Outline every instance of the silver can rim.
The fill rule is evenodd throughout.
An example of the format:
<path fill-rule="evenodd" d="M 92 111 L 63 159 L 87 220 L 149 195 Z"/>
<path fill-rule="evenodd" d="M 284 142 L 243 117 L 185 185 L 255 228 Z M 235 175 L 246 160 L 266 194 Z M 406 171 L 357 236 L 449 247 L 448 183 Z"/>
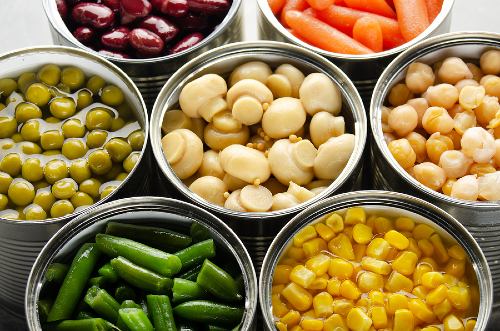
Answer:
<path fill-rule="evenodd" d="M 0 217 L 0 223 L 5 223 L 20 226 L 40 225 L 41 224 L 47 225 L 62 222 L 75 217 L 93 208 L 101 205 L 113 199 L 114 197 L 135 173 L 139 166 L 146 157 L 147 147 L 149 139 L 149 117 L 146 105 L 138 88 L 128 75 L 121 69 L 113 63 L 102 57 L 82 49 L 72 47 L 48 45 L 46 46 L 39 46 L 23 48 L 0 54 L 0 61 L 10 58 L 32 53 L 49 52 L 56 52 L 72 56 L 85 57 L 89 58 L 113 71 L 116 76 L 126 84 L 132 94 L 136 97 L 142 107 L 137 112 L 141 112 L 144 117 L 144 121 L 143 128 L 145 136 L 145 143 L 140 153 L 140 157 L 136 165 L 122 183 L 112 193 L 88 207 L 76 212 L 57 218 L 49 218 L 45 220 L 38 221 L 24 220 L 13 220 Z"/>
<path fill-rule="evenodd" d="M 398 54 L 410 47 L 429 37 L 446 19 L 451 14 L 455 0 L 444 0 L 441 11 L 427 29 L 414 39 L 395 48 L 376 53 L 364 55 L 354 55 L 330 52 L 314 46 L 299 39 L 289 32 L 278 20 L 271 10 L 267 0 L 257 0 L 261 12 L 265 18 L 266 22 L 265 23 L 271 24 L 276 31 L 287 41 L 313 51 L 326 57 L 332 59 L 355 62 L 367 61 L 390 57 Z"/>
<path fill-rule="evenodd" d="M 184 65 L 171 76 L 160 92 L 154 104 L 151 116 L 150 137 L 154 157 L 162 173 L 176 188 L 184 197 L 201 206 L 219 214 L 227 215 L 241 219 L 274 219 L 295 213 L 320 200 L 332 194 L 348 180 L 350 176 L 362 162 L 363 152 L 365 148 L 367 135 L 367 120 L 362 100 L 355 86 L 345 73 L 334 64 L 321 56 L 301 47 L 280 42 L 270 41 L 256 41 L 252 42 L 241 42 L 233 43 L 216 48 L 193 59 Z M 163 117 L 166 111 L 165 104 L 169 101 L 172 92 L 180 81 L 188 80 L 204 67 L 217 62 L 236 54 L 248 53 L 254 55 L 256 51 L 271 53 L 290 57 L 294 55 L 296 60 L 303 56 L 302 60 L 319 68 L 338 84 L 344 98 L 347 102 L 348 109 L 352 112 L 355 123 L 356 146 L 347 165 L 337 179 L 325 190 L 310 200 L 288 209 L 266 212 L 240 212 L 231 210 L 218 206 L 207 201 L 190 191 L 175 174 L 164 156 L 161 145 L 161 125 Z"/>
<path fill-rule="evenodd" d="M 477 321 L 476 330 L 485 330 L 491 314 L 493 305 L 493 284 L 491 272 L 486 259 L 480 247 L 465 227 L 452 216 L 443 210 L 424 200 L 401 193 L 395 192 L 372 190 L 345 193 L 331 197 L 313 205 L 297 215 L 285 225 L 272 242 L 264 259 L 259 279 L 259 301 L 265 325 L 271 330 L 275 327 L 271 307 L 270 299 L 273 271 L 283 250 L 291 238 L 303 227 L 329 212 L 354 206 L 379 205 L 388 205 L 413 212 L 430 220 L 437 226 L 450 234 L 466 251 L 475 272 L 480 293 L 480 303 Z"/>
<path fill-rule="evenodd" d="M 203 39 L 200 43 L 179 53 L 159 57 L 139 59 L 124 59 L 101 54 L 86 46 L 77 40 L 68 29 L 62 20 L 55 4 L 55 0 L 43 0 L 43 5 L 46 16 L 52 28 L 69 43 L 75 47 L 79 48 L 98 55 L 110 61 L 122 64 L 150 64 L 177 59 L 181 57 L 195 52 L 207 44 L 221 35 L 228 26 L 236 19 L 238 11 L 239 11 L 243 0 L 233 0 L 232 4 L 228 12 L 222 22 L 218 24 L 214 31 Z"/>
<path fill-rule="evenodd" d="M 372 137 L 386 162 L 390 165 L 392 171 L 399 175 L 409 185 L 420 192 L 442 202 L 466 208 L 480 208 L 480 210 L 497 210 L 500 206 L 500 201 L 492 201 L 488 202 L 480 201 L 469 201 L 453 198 L 432 190 L 419 182 L 400 166 L 391 154 L 383 137 L 380 113 L 386 96 L 389 91 L 389 87 L 395 83 L 395 78 L 406 69 L 408 65 L 425 55 L 453 46 L 467 44 L 475 44 L 500 48 L 500 33 L 486 32 L 479 31 L 477 32 L 472 31 L 470 32 L 454 32 L 441 35 L 430 38 L 408 49 L 393 60 L 386 68 L 380 77 L 376 85 L 371 99 L 370 110 L 370 117 Z"/>
<path fill-rule="evenodd" d="M 97 221 L 94 217 L 104 214 L 108 216 L 118 215 L 122 212 L 127 212 L 133 210 L 154 210 L 174 213 L 189 218 L 195 219 L 202 224 L 209 227 L 216 236 L 226 244 L 227 248 L 236 259 L 244 276 L 246 292 L 245 307 L 245 313 L 241 328 L 245 331 L 249 330 L 254 321 L 258 303 L 258 285 L 256 273 L 247 250 L 237 235 L 222 220 L 197 206 L 178 200 L 159 197 L 134 197 L 113 201 L 92 209 L 69 222 L 56 233 L 48 242 L 38 256 L 32 268 L 28 279 L 25 297 L 25 314 L 29 330 L 36 331 L 41 330 L 38 316 L 37 303 L 42 285 L 42 280 L 47 268 L 62 247 L 66 245 L 73 235 L 89 227 Z"/>

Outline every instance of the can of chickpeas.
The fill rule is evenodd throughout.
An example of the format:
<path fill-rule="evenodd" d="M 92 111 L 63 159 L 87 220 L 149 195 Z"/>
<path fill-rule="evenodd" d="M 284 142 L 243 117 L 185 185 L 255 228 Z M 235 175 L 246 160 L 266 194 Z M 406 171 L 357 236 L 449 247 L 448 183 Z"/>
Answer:
<path fill-rule="evenodd" d="M 500 212 L 495 142 L 498 138 L 494 124 L 498 108 L 498 88 L 499 84 L 498 59 L 500 47 L 500 35 L 492 33 L 471 32 L 448 34 L 430 39 L 411 48 L 393 61 L 382 75 L 375 89 L 371 105 L 372 140 L 372 152 L 374 163 L 374 183 L 376 187 L 412 194 L 438 206 L 451 214 L 469 230 L 480 245 L 490 265 L 496 293 L 500 291 L 500 250 L 498 246 L 500 231 L 498 216 Z M 402 111 L 409 110 L 410 118 L 417 112 L 417 128 L 405 127 L 401 133 L 391 129 L 390 116 L 396 117 Z M 405 156 L 406 162 L 396 160 L 391 151 L 399 148 L 404 153 L 407 141 L 414 146 L 418 154 Z M 401 105 L 395 113 L 383 105 L 391 106 L 391 100 L 393 105 Z M 431 124 L 433 115 L 436 119 L 435 124 Z M 435 77 L 436 83 L 431 79 L 425 77 Z"/>
<path fill-rule="evenodd" d="M 68 27 L 58 11 L 58 1 L 50 0 L 43 0 L 44 10 L 49 21 L 54 42 L 62 45 L 76 47 L 102 56 L 115 64 L 128 74 L 140 90 L 147 105 L 150 110 L 160 90 L 171 75 L 186 62 L 203 53 L 218 46 L 241 40 L 242 31 L 241 27 L 242 13 L 241 6 L 242 0 L 232 0 L 231 5 L 227 13 L 202 41 L 187 49 L 171 55 L 161 55 L 160 57 L 144 58 L 144 55 L 139 58 L 120 58 L 105 52 L 99 54 L 91 48 L 78 41 Z M 198 27 L 212 20 L 205 15 L 195 15 L 191 17 L 186 17 L 184 24 L 183 17 L 169 17 L 168 24 L 171 19 L 179 18 L 180 21 L 175 29 L 197 30 L 201 29 L 208 30 L 208 28 Z M 187 1 L 182 1 L 169 6 L 174 7 L 184 5 Z M 164 14 L 153 13 L 149 17 L 153 17 Z M 140 18 L 133 26 L 139 26 Z"/>
<path fill-rule="evenodd" d="M 394 192 L 378 191 L 359 191 L 334 196 L 311 206 L 292 219 L 274 239 L 264 260 L 259 285 L 260 304 L 266 326 L 270 330 L 299 324 L 303 326 L 321 325 L 326 329 L 344 328 L 366 330 L 371 327 L 403 330 L 429 326 L 440 329 L 486 330 L 492 309 L 493 299 L 493 285 L 487 261 L 479 246 L 463 225 L 450 215 L 432 204 L 414 197 Z"/>
<path fill-rule="evenodd" d="M 336 192 L 348 191 L 359 186 L 367 125 L 362 102 L 354 86 L 343 72 L 330 62 L 313 52 L 288 44 L 265 41 L 230 44 L 213 50 L 187 63 L 167 82 L 153 108 L 150 133 L 153 151 L 160 170 L 161 183 L 155 185 L 189 200 L 218 215 L 239 235 L 249 250 L 258 270 L 271 240 L 293 215 L 313 203 Z"/>
<path fill-rule="evenodd" d="M 0 303 L 18 311 L 22 308 L 27 279 L 33 263 L 47 241 L 67 222 L 90 207 L 116 198 L 148 193 L 148 171 L 150 160 L 147 154 L 148 116 L 144 102 L 139 91 L 122 70 L 102 58 L 84 51 L 72 48 L 47 46 L 14 51 L 0 56 L 0 88 L 2 92 L 1 126 L 0 179 L 0 265 Z M 9 129 L 9 123 L 15 124 Z"/>

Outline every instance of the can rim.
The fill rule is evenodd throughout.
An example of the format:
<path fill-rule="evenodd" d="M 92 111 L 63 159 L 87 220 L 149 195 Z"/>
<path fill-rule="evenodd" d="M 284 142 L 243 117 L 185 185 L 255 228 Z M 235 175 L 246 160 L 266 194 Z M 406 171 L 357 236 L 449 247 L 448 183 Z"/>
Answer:
<path fill-rule="evenodd" d="M 85 50 L 90 53 L 96 54 L 110 61 L 122 64 L 152 64 L 159 62 L 177 59 L 183 56 L 187 55 L 196 51 L 203 47 L 208 43 L 222 34 L 227 27 L 236 19 L 238 11 L 239 11 L 243 0 L 233 0 L 231 7 L 221 23 L 218 24 L 212 33 L 207 36 L 199 43 L 181 52 L 169 55 L 158 57 L 139 59 L 134 58 L 124 59 L 110 56 L 102 54 L 84 45 L 75 38 L 69 30 L 59 14 L 55 2 L 52 0 L 43 0 L 43 5 L 45 13 L 51 25 L 58 33 L 61 36 L 75 47 Z"/>
<path fill-rule="evenodd" d="M 401 193 L 377 190 L 367 190 L 343 193 L 321 201 L 306 209 L 292 218 L 274 238 L 264 258 L 259 279 L 259 304 L 262 312 L 265 325 L 270 329 L 274 328 L 270 299 L 273 271 L 285 246 L 300 229 L 330 212 L 355 206 L 377 205 L 382 206 L 387 205 L 415 213 L 429 220 L 444 231 L 451 235 L 466 251 L 475 273 L 480 294 L 477 321 L 478 330 L 485 330 L 492 311 L 493 303 L 493 284 L 491 272 L 485 256 L 478 244 L 466 228 L 457 220 L 447 212 L 422 199 Z"/>
<path fill-rule="evenodd" d="M 367 138 L 367 120 L 362 101 L 358 91 L 347 75 L 334 64 L 321 56 L 301 47 L 285 43 L 273 41 L 248 41 L 228 44 L 211 50 L 194 58 L 183 66 L 171 76 L 160 92 L 152 110 L 150 130 L 150 138 L 154 156 L 163 175 L 187 198 L 193 202 L 219 214 L 229 215 L 238 218 L 265 219 L 272 219 L 277 218 L 295 213 L 333 193 L 348 181 L 349 177 L 356 169 L 362 160 Z M 327 74 L 331 79 L 337 82 L 355 121 L 354 126 L 356 139 L 354 151 L 344 169 L 328 188 L 313 198 L 294 207 L 276 211 L 260 212 L 242 212 L 230 210 L 206 201 L 188 189 L 175 174 L 164 156 L 161 145 L 161 125 L 163 117 L 166 111 L 165 104 L 170 100 L 172 91 L 178 86 L 179 81 L 191 80 L 198 72 L 207 66 L 227 59 L 234 55 L 247 53 L 256 54 L 256 52 L 277 54 L 283 56 L 292 57 L 319 68 L 320 72 Z"/>
<path fill-rule="evenodd" d="M 467 44 L 475 44 L 495 47 L 500 47 L 500 33 L 477 31 L 469 31 L 467 32 L 456 32 L 448 33 L 430 38 L 410 48 L 395 58 L 386 68 L 381 75 L 374 89 L 370 105 L 370 117 L 372 137 L 380 150 L 384 159 L 389 163 L 392 171 L 402 177 L 405 182 L 419 191 L 443 202 L 468 208 L 480 208 L 483 210 L 497 210 L 500 206 L 500 201 L 468 201 L 450 197 L 436 191 L 432 190 L 419 182 L 400 166 L 391 154 L 384 139 L 381 124 L 381 109 L 390 87 L 395 81 L 397 76 L 405 70 L 412 62 L 417 60 L 423 56 L 431 54 L 436 51 L 444 49 L 453 46 Z"/>
<path fill-rule="evenodd" d="M 440 26 L 451 13 L 454 5 L 455 0 L 444 0 L 441 11 L 431 24 L 427 28 L 427 29 L 414 39 L 392 49 L 376 53 L 364 55 L 356 55 L 337 53 L 324 50 L 305 42 L 291 34 L 278 20 L 271 10 L 267 0 L 257 0 L 258 5 L 261 12 L 266 19 L 267 23 L 271 24 L 275 30 L 279 32 L 287 41 L 318 53 L 328 58 L 346 60 L 344 61 L 360 62 L 370 60 L 375 60 L 392 56 L 401 52 L 427 38 Z"/>
<path fill-rule="evenodd" d="M 132 94 L 136 97 L 139 102 L 141 109 L 136 110 L 144 116 L 143 130 L 145 135 L 145 143 L 141 150 L 139 159 L 136 165 L 122 183 L 116 189 L 103 199 L 86 208 L 61 217 L 35 221 L 29 220 L 13 220 L 0 217 L 0 223 L 5 223 L 20 226 L 28 226 L 36 224 L 38 225 L 42 224 L 47 225 L 62 222 L 68 219 L 69 217 L 74 218 L 86 212 L 111 200 L 130 179 L 131 176 L 134 175 L 145 156 L 149 138 L 149 117 L 145 103 L 141 93 L 135 84 L 131 79 L 121 68 L 104 58 L 86 50 L 73 47 L 54 45 L 41 45 L 39 46 L 21 48 L 0 54 L 0 61 L 11 58 L 33 53 L 33 54 L 45 52 L 55 52 L 74 57 L 78 57 L 89 58 L 93 61 L 110 69 L 128 88 Z"/>

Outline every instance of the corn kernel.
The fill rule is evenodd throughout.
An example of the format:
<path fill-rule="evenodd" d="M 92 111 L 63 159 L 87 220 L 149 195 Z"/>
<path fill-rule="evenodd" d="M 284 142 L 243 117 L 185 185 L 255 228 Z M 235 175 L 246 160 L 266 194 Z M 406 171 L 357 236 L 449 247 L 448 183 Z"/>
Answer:
<path fill-rule="evenodd" d="M 421 283 L 421 279 L 422 275 L 433 270 L 431 266 L 425 263 L 419 263 L 416 267 L 413 275 L 413 279 L 414 285 L 420 285 Z"/>
<path fill-rule="evenodd" d="M 372 321 L 370 317 L 360 308 L 353 308 L 348 314 L 346 319 L 347 325 L 351 330 L 358 331 L 368 331 L 372 325 Z"/>
<path fill-rule="evenodd" d="M 361 207 L 352 207 L 348 209 L 347 210 L 345 216 L 345 224 L 347 224 L 352 225 L 361 223 L 364 224 L 366 223 L 366 216 L 365 209 Z"/>
<path fill-rule="evenodd" d="M 334 304 L 333 302 L 334 309 L 334 313 L 339 315 L 346 316 L 349 312 L 354 306 L 353 302 L 351 300 L 343 299 L 334 299 Z"/>
<path fill-rule="evenodd" d="M 442 284 L 427 294 L 426 299 L 427 304 L 432 305 L 432 306 L 440 303 L 445 299 L 447 298 L 447 287 L 443 284 Z"/>
<path fill-rule="evenodd" d="M 339 232 L 343 231 L 344 227 L 344 222 L 342 216 L 338 215 L 340 214 L 333 213 L 326 219 L 325 224 L 331 228 L 335 233 L 339 233 Z"/>
<path fill-rule="evenodd" d="M 408 307 L 408 299 L 405 295 L 396 293 L 392 293 L 388 295 L 387 308 L 387 312 L 392 315 L 395 314 L 396 311 L 400 309 L 407 309 Z"/>
<path fill-rule="evenodd" d="M 273 284 L 286 284 L 289 282 L 289 278 L 292 268 L 291 266 L 285 265 L 277 265 L 274 272 Z"/>
<path fill-rule="evenodd" d="M 428 295 L 429 291 L 428 289 L 421 285 L 414 287 L 412 294 L 419 298 L 423 300 L 426 299 L 427 295 Z"/>
<path fill-rule="evenodd" d="M 415 323 L 413 314 L 407 309 L 398 309 L 395 313 L 393 327 L 393 331 L 404 331 L 413 330 L 414 328 Z"/>
<path fill-rule="evenodd" d="M 444 284 L 445 284 L 449 287 L 456 285 L 458 285 L 459 281 L 455 276 L 448 274 L 444 274 L 446 275 L 443 275 L 444 280 Z"/>
<path fill-rule="evenodd" d="M 365 244 L 369 243 L 373 236 L 372 228 L 364 224 L 359 223 L 361 224 L 358 224 L 354 225 L 353 230 L 353 239 L 359 244 Z"/>
<path fill-rule="evenodd" d="M 375 305 L 384 306 L 385 304 L 385 300 L 384 293 L 383 293 L 380 291 L 370 291 L 369 296 L 370 302 L 371 300 L 371 305 Z"/>
<path fill-rule="evenodd" d="M 438 272 L 432 271 L 426 273 L 422 275 L 421 280 L 421 284 L 428 288 L 435 288 L 442 284 L 443 284 L 444 280 L 443 275 Z"/>
<path fill-rule="evenodd" d="M 355 306 L 359 307 L 363 307 L 367 311 L 370 306 L 370 300 L 366 297 L 362 297 L 356 301 Z"/>
<path fill-rule="evenodd" d="M 457 245 L 454 245 L 449 248 L 448 249 L 448 254 L 450 257 L 461 261 L 466 259 L 466 254 L 464 250 L 461 246 Z"/>
<path fill-rule="evenodd" d="M 440 236 L 437 234 L 433 234 L 430 238 L 430 240 L 434 247 L 434 255 L 437 261 L 441 264 L 442 264 L 446 263 L 449 259 L 449 257 L 446 249 L 442 241 Z"/>
<path fill-rule="evenodd" d="M 396 271 L 393 271 L 389 277 L 386 282 L 385 287 L 387 290 L 392 292 L 405 291 L 409 293 L 411 293 L 413 288 L 413 281 L 400 273 Z"/>
<path fill-rule="evenodd" d="M 324 254 L 319 254 L 315 256 L 310 258 L 306 263 L 306 267 L 310 270 L 314 272 L 317 276 L 321 276 L 325 274 L 328 270 L 330 265 L 331 258 L 328 256 Z"/>
<path fill-rule="evenodd" d="M 434 247 L 431 242 L 427 239 L 422 239 L 418 241 L 418 246 L 421 250 L 424 255 L 429 257 L 433 255 L 434 249 Z"/>
<path fill-rule="evenodd" d="M 345 280 L 341 283 L 340 288 L 340 295 L 348 299 L 354 300 L 358 299 L 361 294 L 361 293 L 354 282 L 350 280 Z"/>
<path fill-rule="evenodd" d="M 280 322 L 276 322 L 276 327 L 278 330 L 279 331 L 287 331 L 287 327 L 284 323 Z"/>
<path fill-rule="evenodd" d="M 451 314 L 447 316 L 446 316 L 443 321 L 443 325 L 444 331 L 464 331 L 465 329 L 461 319 L 460 319 L 456 316 L 452 314 Z"/>
<path fill-rule="evenodd" d="M 333 296 L 339 296 L 340 294 L 340 289 L 341 281 L 335 278 L 332 278 L 328 280 L 327 287 L 327 291 Z"/>
<path fill-rule="evenodd" d="M 283 289 L 284 289 L 285 285 L 281 284 L 279 285 L 273 285 L 272 288 L 272 294 L 280 294 Z"/>
<path fill-rule="evenodd" d="M 458 260 L 451 258 L 448 262 L 445 268 L 445 272 L 458 278 L 460 278 L 464 276 L 465 272 L 465 261 L 463 260 Z"/>
<path fill-rule="evenodd" d="M 300 264 L 297 260 L 290 258 L 282 258 L 280 262 L 281 265 L 287 265 L 293 267 Z"/>
<path fill-rule="evenodd" d="M 308 258 L 317 255 L 322 251 L 326 250 L 327 248 L 327 242 L 321 238 L 316 238 L 305 242 L 302 247 L 304 251 L 305 256 Z"/>
<path fill-rule="evenodd" d="M 344 321 L 343 317 L 341 315 L 337 314 L 332 314 L 331 316 L 327 318 L 324 322 L 324 331 L 348 331 L 348 328 Z"/>
<path fill-rule="evenodd" d="M 303 331 L 302 327 L 299 326 L 301 325 L 295 325 L 297 326 L 293 326 L 289 331 Z"/>
<path fill-rule="evenodd" d="M 322 331 L 323 329 L 323 321 L 319 319 L 315 319 L 307 318 L 308 319 L 303 319 L 300 324 L 300 325 L 304 330 L 311 331 Z"/>
<path fill-rule="evenodd" d="M 420 224 L 416 225 L 413 231 L 413 236 L 417 241 L 423 239 L 429 239 L 430 237 L 435 231 L 433 228 L 428 225 L 424 224 Z"/>
<path fill-rule="evenodd" d="M 291 258 L 299 261 L 304 259 L 306 257 L 302 248 L 291 246 L 293 247 L 290 247 L 287 253 L 287 256 Z"/>
<path fill-rule="evenodd" d="M 432 269 L 433 270 L 438 270 L 439 268 L 437 263 L 433 258 L 429 257 L 425 257 L 420 260 L 420 264 L 425 264 L 429 265 Z"/>
<path fill-rule="evenodd" d="M 357 281 L 359 289 L 363 292 L 368 292 L 372 290 L 379 290 L 383 288 L 384 284 L 384 280 L 382 276 L 378 274 L 368 271 L 364 271 L 357 277 Z"/>
<path fill-rule="evenodd" d="M 299 324 L 300 320 L 301 320 L 301 316 L 299 312 L 295 310 L 290 310 L 288 313 L 283 316 L 280 320 L 280 322 L 284 323 L 287 327 L 290 327 Z"/>
<path fill-rule="evenodd" d="M 473 331 L 476 325 L 476 320 L 472 319 L 470 319 L 466 321 L 465 326 L 465 331 Z"/>
<path fill-rule="evenodd" d="M 328 241 L 332 239 L 335 235 L 335 233 L 332 228 L 331 228 L 323 223 L 319 223 L 315 225 L 315 228 L 320 237 L 326 241 Z"/>
<path fill-rule="evenodd" d="M 360 262 L 365 255 L 366 253 L 366 249 L 367 245 L 361 244 L 355 244 L 354 243 L 353 248 L 355 259 L 356 262 Z"/>
<path fill-rule="evenodd" d="M 272 307 L 273 313 L 275 316 L 280 317 L 284 316 L 289 310 L 286 304 L 281 301 L 280 296 L 279 294 L 275 294 L 271 296 Z"/>
<path fill-rule="evenodd" d="M 339 279 L 348 279 L 352 276 L 354 269 L 353 265 L 349 262 L 339 258 L 333 258 L 330 263 L 328 271 L 328 274 L 333 277 L 335 277 Z"/>
<path fill-rule="evenodd" d="M 302 317 L 305 318 L 316 318 L 316 315 L 314 309 L 311 309 L 307 311 L 302 314 Z"/>
<path fill-rule="evenodd" d="M 347 236 L 341 233 L 331 240 L 328 244 L 328 249 L 334 254 L 347 260 L 353 260 L 354 258 L 354 253 L 351 242 Z"/>
<path fill-rule="evenodd" d="M 394 247 L 390 247 L 389 251 L 386 258 L 387 261 L 390 261 L 395 260 L 399 253 L 399 250 Z"/>
<path fill-rule="evenodd" d="M 385 261 L 379 260 L 375 258 L 371 257 L 364 257 L 361 261 L 361 267 L 366 270 L 374 272 L 381 275 L 387 275 L 391 272 L 392 268 L 391 268 L 390 264 Z"/>
<path fill-rule="evenodd" d="M 388 323 L 387 315 L 386 311 L 384 307 L 376 306 L 377 307 L 372 307 L 371 312 L 371 318 L 373 322 L 373 326 L 377 329 L 383 328 L 387 327 Z"/>
<path fill-rule="evenodd" d="M 353 241 L 353 228 L 352 226 L 348 226 L 346 227 L 345 227 L 342 233 L 347 237 L 348 237 L 351 242 Z"/>
<path fill-rule="evenodd" d="M 324 278 L 320 277 L 318 277 L 312 282 L 308 288 L 308 289 L 313 290 L 324 290 L 326 289 L 328 284 L 328 280 Z"/>
<path fill-rule="evenodd" d="M 419 330 L 422 331 L 440 331 L 440 329 L 436 327 L 432 326 L 429 326 L 425 327 Z"/>
<path fill-rule="evenodd" d="M 373 230 L 375 226 L 375 221 L 377 217 L 376 215 L 372 215 L 368 216 L 368 217 L 366 221 L 366 225 L 371 227 Z"/>
<path fill-rule="evenodd" d="M 290 303 L 292 307 L 299 311 L 305 311 L 311 307 L 312 303 L 312 295 L 306 290 L 300 286 L 294 283 L 290 283 L 289 285 L 284 288 L 281 294 L 284 298 Z M 275 315 L 281 317 L 285 314 L 281 315 Z"/>
<path fill-rule="evenodd" d="M 422 251 L 421 250 L 418 246 L 418 244 L 416 240 L 414 238 L 408 237 L 409 241 L 409 245 L 407 249 L 407 250 L 412 252 L 416 254 L 418 259 L 420 259 L 422 255 Z"/>
<path fill-rule="evenodd" d="M 327 292 L 322 292 L 318 294 L 313 298 L 313 305 L 316 316 L 319 317 L 325 318 L 333 314 L 333 297 Z"/>
<path fill-rule="evenodd" d="M 450 301 L 447 298 L 440 303 L 433 306 L 433 311 L 437 318 L 441 321 L 450 313 L 453 308 Z"/>
<path fill-rule="evenodd" d="M 419 319 L 427 323 L 430 323 L 434 321 L 435 317 L 434 313 L 432 311 L 426 304 L 423 300 L 419 299 L 410 299 L 409 302 L 408 306 L 413 315 Z"/>
<path fill-rule="evenodd" d="M 390 250 L 390 245 L 385 239 L 381 238 L 374 238 L 368 245 L 366 250 L 366 254 L 371 257 L 374 258 L 384 260 L 387 256 Z"/>
<path fill-rule="evenodd" d="M 448 291 L 447 296 L 450 302 L 455 309 L 461 310 L 465 310 L 469 308 L 470 303 L 471 299 L 470 296 L 470 292 L 467 288 L 456 286 L 454 286 L 448 289 Z"/>
<path fill-rule="evenodd" d="M 303 243 L 309 240 L 313 239 L 317 237 L 317 233 L 314 227 L 310 225 L 303 227 L 294 237 L 293 240 L 293 244 L 297 247 L 302 247 Z"/>
<path fill-rule="evenodd" d="M 413 252 L 409 251 L 403 251 L 392 263 L 392 268 L 402 274 L 406 276 L 412 275 L 415 269 L 418 260 L 418 256 Z"/>
<path fill-rule="evenodd" d="M 384 217 L 377 217 L 374 222 L 375 222 L 375 229 L 377 234 L 382 234 L 387 232 L 393 229 L 392 224 L 392 222 L 388 219 Z"/>
<path fill-rule="evenodd" d="M 414 227 L 415 227 L 415 223 L 413 220 L 413 219 L 406 217 L 400 217 L 395 220 L 395 226 L 396 230 L 401 231 L 409 231 L 409 232 L 413 231 Z"/>
<path fill-rule="evenodd" d="M 305 288 L 309 287 L 309 286 L 316 278 L 316 277 L 315 273 L 305 267 L 305 266 L 301 265 L 297 265 L 291 270 L 290 275 L 289 277 L 290 281 L 294 282 L 299 285 Z"/>
<path fill-rule="evenodd" d="M 400 250 L 403 250 L 407 248 L 409 244 L 409 240 L 403 235 L 399 232 L 395 230 L 391 230 L 384 235 L 384 239 L 391 245 L 396 248 Z"/>

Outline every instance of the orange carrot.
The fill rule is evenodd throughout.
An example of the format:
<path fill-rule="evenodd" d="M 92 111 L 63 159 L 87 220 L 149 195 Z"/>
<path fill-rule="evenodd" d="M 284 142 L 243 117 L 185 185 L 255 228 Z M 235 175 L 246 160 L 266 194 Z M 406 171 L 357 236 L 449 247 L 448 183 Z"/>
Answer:
<path fill-rule="evenodd" d="M 302 12 L 305 14 L 316 18 L 318 18 L 317 15 L 317 11 L 312 8 L 308 8 Z"/>
<path fill-rule="evenodd" d="M 365 16 L 357 20 L 354 26 L 353 31 L 353 38 L 362 44 L 366 46 L 375 52 L 379 52 L 383 51 L 383 38 L 382 31 L 380 25 L 377 20 L 369 16 Z"/>
<path fill-rule="evenodd" d="M 429 25 L 427 10 L 425 0 L 415 0 L 411 1 L 405 0 L 394 0 L 395 5 L 401 32 L 404 38 L 408 41 L 412 40 L 423 32 Z"/>
<path fill-rule="evenodd" d="M 353 9 L 334 5 L 322 11 L 317 11 L 317 17 L 321 20 L 330 25 L 349 35 L 352 35 L 354 26 L 357 20 L 363 17 L 370 17 L 377 20 L 382 30 L 384 49 L 390 49 L 401 45 L 406 42 L 401 34 L 398 23 L 396 20 L 382 16 Z"/>
<path fill-rule="evenodd" d="M 428 15 L 429 23 L 432 23 L 436 17 L 437 17 L 440 12 L 442 8 L 443 2 L 443 0 L 426 0 L 426 4 Z"/>
<path fill-rule="evenodd" d="M 347 6 L 351 8 L 369 12 L 373 13 L 392 18 L 396 18 L 396 14 L 393 9 L 389 6 L 385 0 L 344 0 Z"/>
<path fill-rule="evenodd" d="M 286 2 L 286 0 L 268 0 L 268 3 L 273 13 L 273 14 L 277 15 L 282 9 L 284 6 Z"/>
<path fill-rule="evenodd" d="M 309 42 L 305 40 L 302 36 L 298 34 L 295 30 L 287 28 L 288 32 L 292 34 L 292 35 L 306 43 L 307 43 Z"/>
<path fill-rule="evenodd" d="M 287 11 L 285 18 L 290 27 L 311 44 L 328 51 L 347 54 L 368 54 L 373 53 L 370 49 L 336 29 L 317 19 L 297 11 Z"/>
<path fill-rule="evenodd" d="M 290 10 L 303 11 L 309 7 L 308 3 L 304 0 L 286 0 L 286 2 L 282 10 L 281 15 L 281 22 L 285 27 L 289 26 L 289 25 L 286 20 L 286 12 Z"/>
<path fill-rule="evenodd" d="M 345 1 L 343 0 L 335 0 L 334 3 L 335 5 L 344 6 L 345 6 Z"/>
<path fill-rule="evenodd" d="M 335 0 L 306 0 L 308 3 L 313 9 L 320 10 L 326 9 L 328 7 L 334 4 Z"/>

